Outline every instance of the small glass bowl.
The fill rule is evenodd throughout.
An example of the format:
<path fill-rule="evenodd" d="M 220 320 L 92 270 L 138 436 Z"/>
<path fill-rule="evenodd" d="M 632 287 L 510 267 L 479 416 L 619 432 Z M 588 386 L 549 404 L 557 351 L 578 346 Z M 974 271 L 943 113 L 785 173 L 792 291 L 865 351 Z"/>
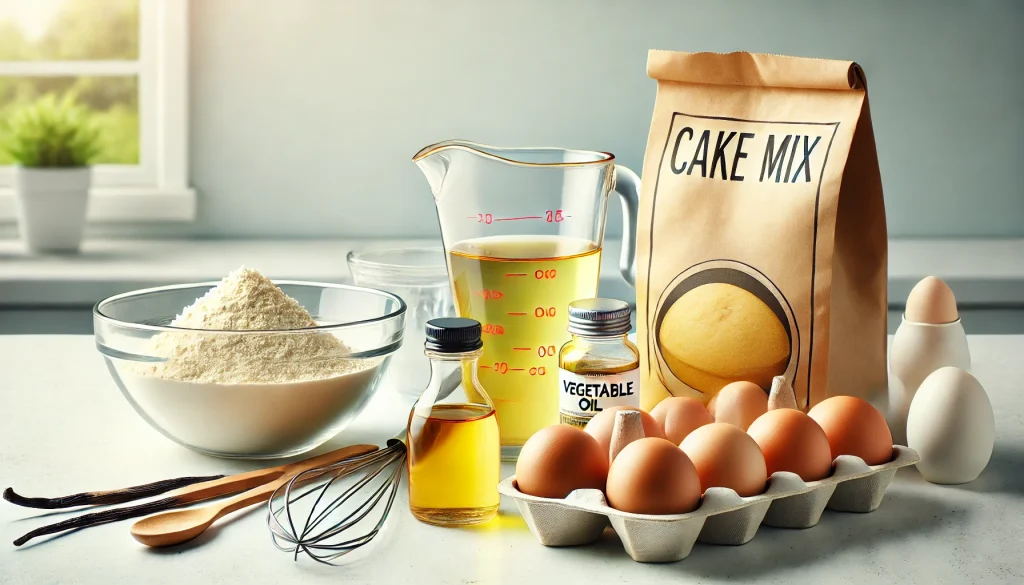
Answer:
<path fill-rule="evenodd" d="M 216 286 L 217 282 L 177 285 L 136 291 L 113 296 L 99 302 L 93 310 L 96 345 L 119 389 L 139 415 L 166 437 L 192 450 L 220 457 L 262 459 L 292 456 L 311 450 L 337 434 L 359 414 L 379 388 L 392 356 L 402 344 L 407 304 L 397 295 L 365 287 L 290 281 L 274 281 L 283 292 L 300 303 L 320 326 L 300 329 L 265 331 L 196 330 L 168 325 L 187 306 Z M 298 373 L 295 380 L 270 380 L 259 383 L 210 383 L 160 374 L 157 369 L 171 365 L 167 353 L 160 348 L 189 341 L 213 348 L 239 346 L 252 353 L 247 357 L 268 365 Z M 329 335 L 341 342 L 336 348 L 311 354 L 300 351 L 315 339 L 300 337 Z M 209 354 L 211 368 L 231 370 L 237 363 Z M 314 367 L 332 373 L 319 379 L 302 374 Z"/>
<path fill-rule="evenodd" d="M 440 247 L 416 248 L 388 248 L 372 247 L 348 253 L 347 260 L 355 284 L 383 290 L 399 295 L 408 305 L 404 346 L 393 357 L 394 366 L 390 368 L 382 386 L 406 397 L 418 398 L 430 377 L 430 363 L 424 354 L 425 326 L 430 319 L 455 315 L 444 249 Z"/>

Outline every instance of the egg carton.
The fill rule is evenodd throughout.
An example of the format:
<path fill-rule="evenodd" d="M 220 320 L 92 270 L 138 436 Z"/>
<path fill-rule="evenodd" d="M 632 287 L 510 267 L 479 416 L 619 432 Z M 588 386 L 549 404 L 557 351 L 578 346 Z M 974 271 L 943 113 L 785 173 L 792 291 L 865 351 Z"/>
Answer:
<path fill-rule="evenodd" d="M 914 449 L 893 445 L 893 460 L 880 465 L 868 466 L 858 457 L 843 455 L 836 458 L 831 477 L 817 481 L 805 482 L 792 472 L 776 472 L 768 479 L 766 492 L 752 497 L 740 497 L 732 489 L 715 487 L 707 489 L 698 508 L 686 514 L 660 515 L 635 514 L 610 508 L 601 490 L 591 489 L 576 490 L 563 499 L 542 498 L 519 492 L 514 475 L 502 481 L 498 487 L 500 493 L 515 500 L 532 533 L 541 544 L 554 547 L 590 544 L 596 541 L 610 522 L 630 557 L 636 562 L 674 562 L 687 557 L 696 541 L 724 545 L 742 545 L 752 540 L 761 523 L 776 527 L 800 529 L 817 525 L 825 508 L 844 512 L 867 513 L 877 509 L 897 469 L 917 463 L 921 459 Z"/>

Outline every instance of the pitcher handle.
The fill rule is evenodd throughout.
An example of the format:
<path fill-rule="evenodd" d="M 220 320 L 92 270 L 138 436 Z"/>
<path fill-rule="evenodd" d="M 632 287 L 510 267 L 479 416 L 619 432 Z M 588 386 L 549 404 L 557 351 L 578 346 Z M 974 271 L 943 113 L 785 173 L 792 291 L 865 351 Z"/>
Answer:
<path fill-rule="evenodd" d="M 636 236 L 639 196 L 641 184 L 640 179 L 635 172 L 624 166 L 615 165 L 615 190 L 620 196 L 623 214 L 622 241 L 620 260 L 620 271 L 625 281 L 631 286 L 635 286 L 635 279 L 636 269 L 635 264 Z"/>

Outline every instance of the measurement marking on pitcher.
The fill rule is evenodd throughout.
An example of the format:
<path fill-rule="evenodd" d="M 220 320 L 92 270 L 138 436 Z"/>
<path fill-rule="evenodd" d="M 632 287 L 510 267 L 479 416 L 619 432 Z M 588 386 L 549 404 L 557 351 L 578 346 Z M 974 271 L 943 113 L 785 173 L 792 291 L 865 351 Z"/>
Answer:
<path fill-rule="evenodd" d="M 557 351 L 554 345 L 547 345 L 538 347 L 537 352 L 538 357 L 542 357 L 555 356 Z"/>
<path fill-rule="evenodd" d="M 477 213 L 476 215 L 466 216 L 466 219 L 489 225 L 495 222 L 532 220 L 540 220 L 549 223 L 559 223 L 572 217 L 571 215 L 566 215 L 562 209 L 553 209 L 551 210 L 545 210 L 543 215 L 518 216 L 512 217 L 495 217 L 490 213 Z"/>
<path fill-rule="evenodd" d="M 506 273 L 505 276 L 508 277 L 517 277 L 528 276 L 528 274 L 526 273 Z"/>
<path fill-rule="evenodd" d="M 516 221 L 524 220 L 541 219 L 544 217 L 540 216 L 519 216 L 521 217 L 498 218 L 494 218 L 493 221 Z"/>
<path fill-rule="evenodd" d="M 510 316 L 524 316 L 528 315 L 528 313 L 522 312 L 508 312 L 507 314 Z"/>
<path fill-rule="evenodd" d="M 538 280 L 546 280 L 555 279 L 557 276 L 557 269 L 549 269 L 545 270 L 539 269 L 534 272 L 534 278 Z"/>
<path fill-rule="evenodd" d="M 532 348 L 516 347 L 513 348 L 513 350 L 518 351 L 531 351 Z"/>

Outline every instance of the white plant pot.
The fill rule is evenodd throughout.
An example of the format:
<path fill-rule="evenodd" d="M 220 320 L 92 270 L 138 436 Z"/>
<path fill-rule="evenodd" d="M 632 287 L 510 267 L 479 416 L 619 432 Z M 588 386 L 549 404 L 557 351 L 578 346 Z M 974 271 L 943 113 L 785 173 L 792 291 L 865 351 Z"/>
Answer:
<path fill-rule="evenodd" d="M 16 167 L 15 184 L 17 215 L 21 235 L 31 252 L 73 252 L 79 249 L 82 239 L 91 178 L 91 167 L 63 168 L 36 168 Z"/>

